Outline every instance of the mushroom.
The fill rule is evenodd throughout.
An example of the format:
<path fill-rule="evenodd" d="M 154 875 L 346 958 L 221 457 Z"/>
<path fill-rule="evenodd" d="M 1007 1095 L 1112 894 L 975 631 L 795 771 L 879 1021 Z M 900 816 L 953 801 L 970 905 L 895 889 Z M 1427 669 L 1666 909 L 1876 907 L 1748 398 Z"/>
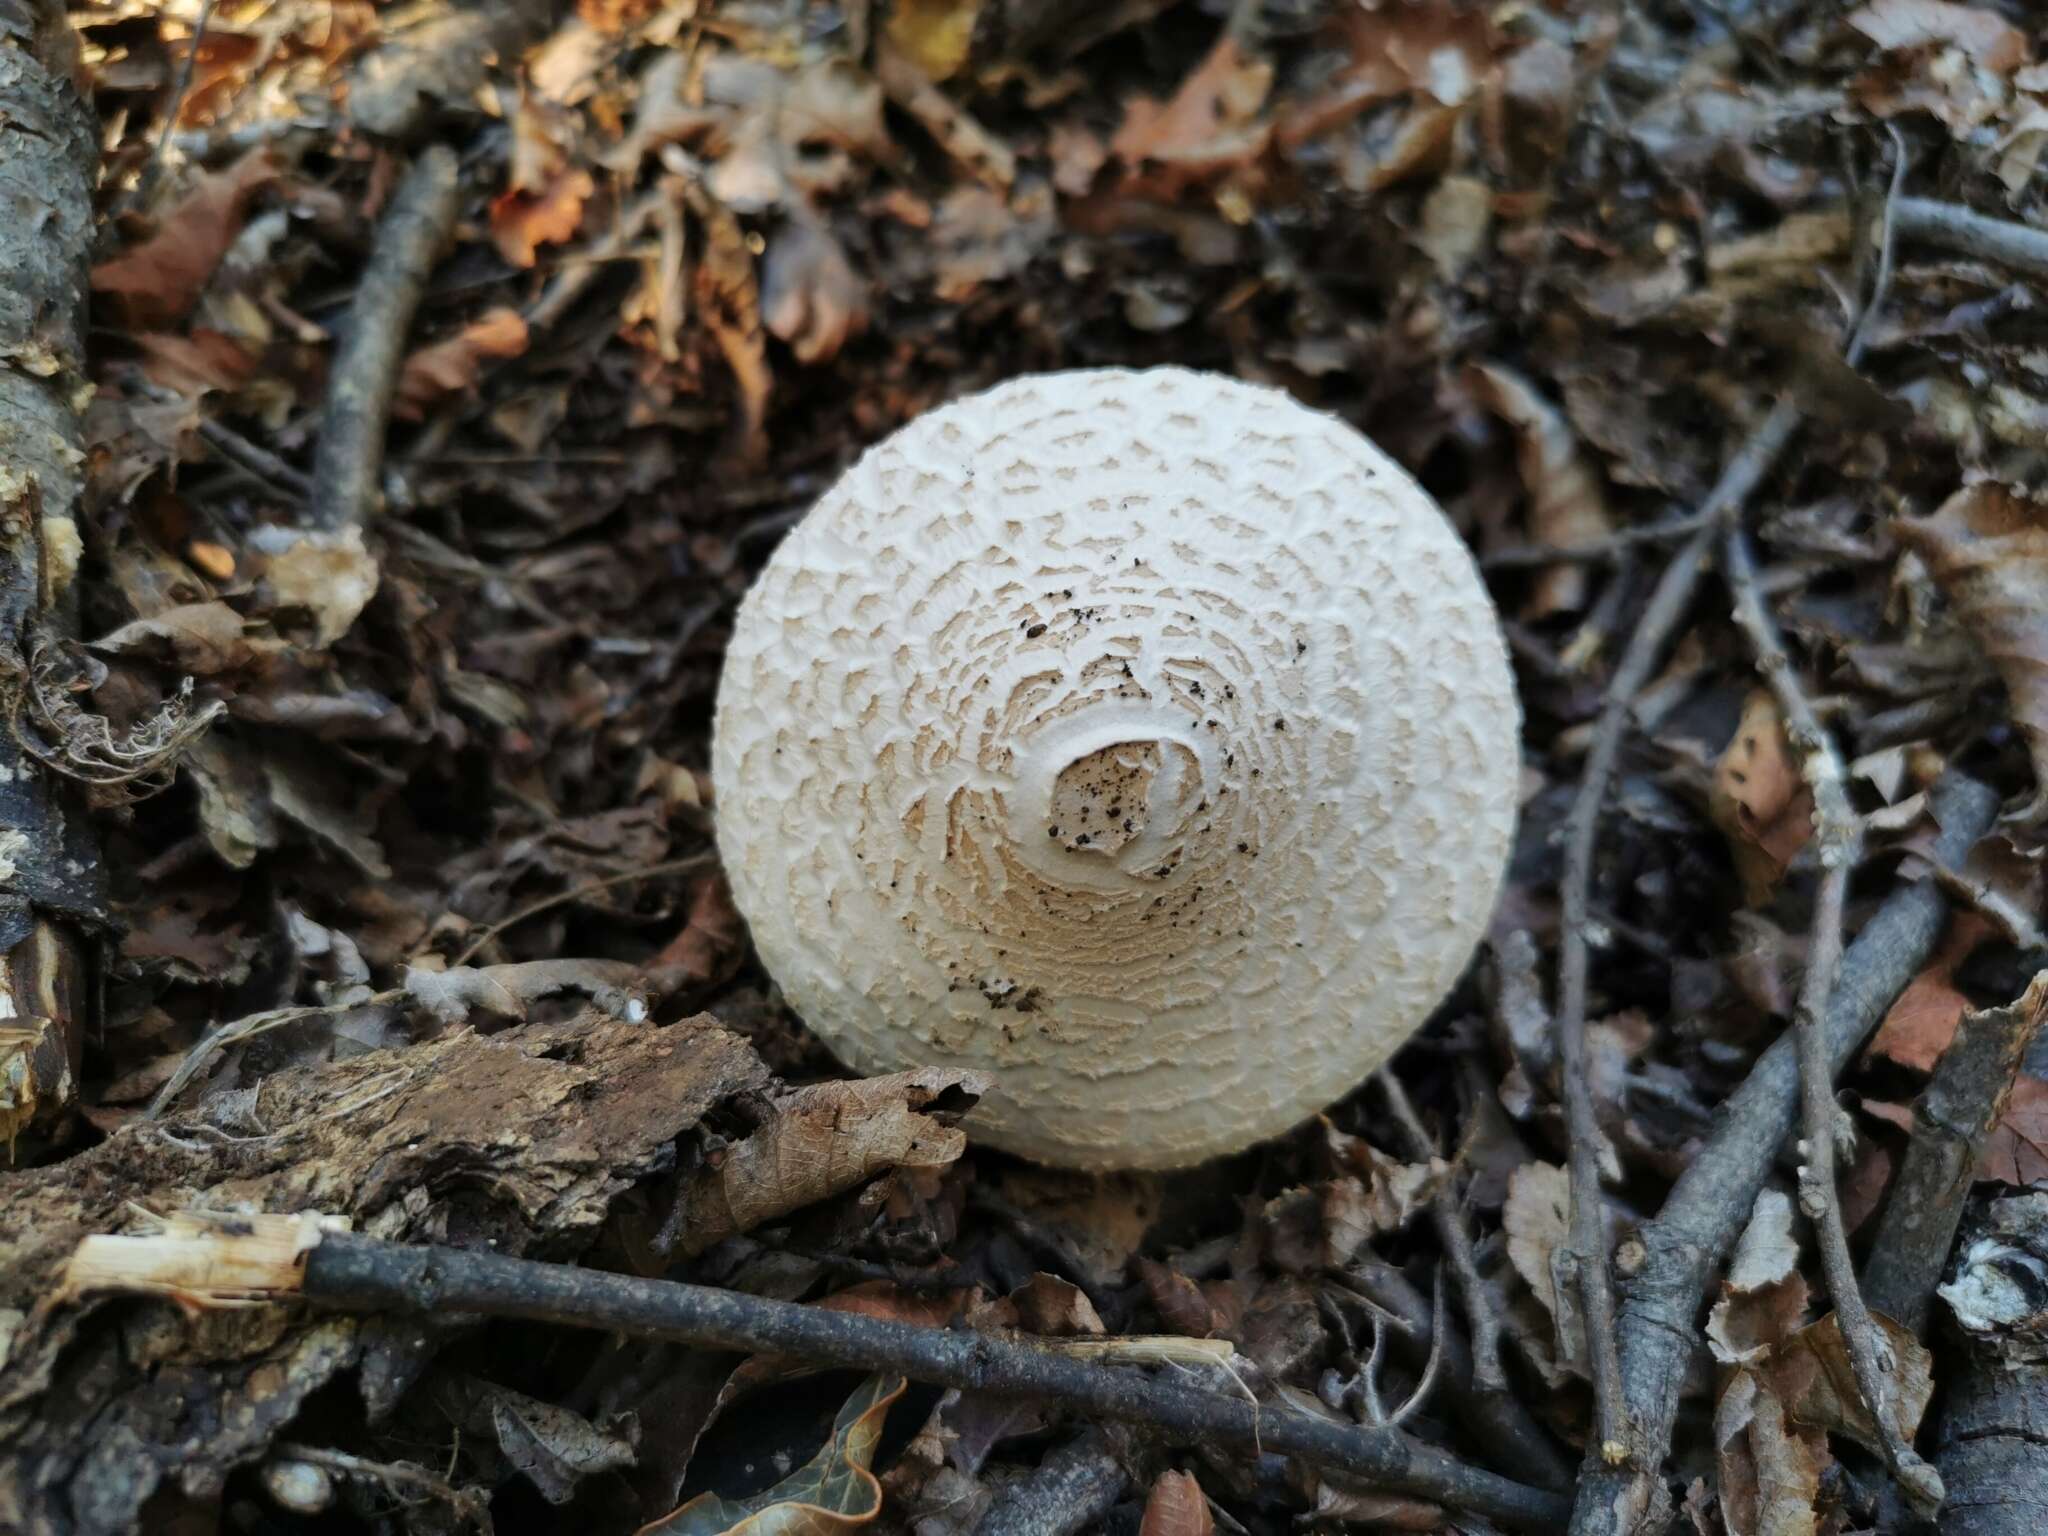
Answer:
<path fill-rule="evenodd" d="M 854 1069 L 871 1074 L 937 1063 L 987 1070 L 995 1081 L 969 1125 L 977 1140 L 1046 1163 L 1089 1169 L 1182 1167 L 1284 1132 L 1353 1088 L 1425 1021 L 1460 974 L 1492 911 L 1511 839 L 1519 778 L 1517 701 L 1497 618 L 1468 551 L 1427 493 L 1359 432 L 1272 389 L 1179 368 L 1030 375 L 925 414 L 866 452 L 777 550 L 740 610 L 718 694 L 714 755 L 719 850 L 761 958 L 801 1017 Z"/>

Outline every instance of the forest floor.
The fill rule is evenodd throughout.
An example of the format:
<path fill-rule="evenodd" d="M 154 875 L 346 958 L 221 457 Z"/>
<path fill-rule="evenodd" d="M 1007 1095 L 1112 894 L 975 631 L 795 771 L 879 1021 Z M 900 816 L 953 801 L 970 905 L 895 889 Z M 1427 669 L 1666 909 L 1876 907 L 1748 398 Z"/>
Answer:
<path fill-rule="evenodd" d="M 484 0 L 472 7 L 335 0 L 105 0 L 54 18 L 41 0 L 0 0 L 0 257 L 36 252 L 91 305 L 79 336 L 0 295 L 7 366 L 79 446 L 23 493 L 20 421 L 0 418 L 0 529 L 35 582 L 0 582 L 7 773 L 53 811 L 0 834 L 53 982 L 0 1042 L 0 1529 L 27 1533 L 796 1531 L 1262 1533 L 1296 1529 L 1849 1532 L 2036 1532 L 2048 1503 L 2048 1039 L 2039 1046 L 2048 732 L 2048 255 L 2038 160 L 2048 143 L 2048 59 L 2021 0 L 1638 0 L 1470 5 L 1453 0 Z M 978 1149 L 957 1075 L 850 1079 L 800 1026 L 752 955 L 712 851 L 711 704 L 737 602 L 777 541 L 864 446 L 938 403 L 1027 371 L 1168 362 L 1264 381 L 1357 425 L 1417 475 L 1472 544 L 1505 620 L 1525 716 L 1519 841 L 1493 930 L 1457 992 L 1383 1075 L 1287 1138 L 1180 1176 L 1059 1174 Z M 71 1260 L 93 1234 L 155 1241 L 156 1297 Z M 235 1242 L 284 1244 L 267 1280 L 219 1270 Z M 345 1218 L 356 1235 L 227 1222 L 249 1212 Z M 435 1303 L 420 1317 L 276 1299 L 297 1285 L 330 1301 Z M 56 192 L 23 187 L 32 106 Z M 475 1268 L 404 1269 L 419 1244 L 466 1249 Z M 626 1292 L 610 1276 L 668 1277 L 725 1292 Z"/>

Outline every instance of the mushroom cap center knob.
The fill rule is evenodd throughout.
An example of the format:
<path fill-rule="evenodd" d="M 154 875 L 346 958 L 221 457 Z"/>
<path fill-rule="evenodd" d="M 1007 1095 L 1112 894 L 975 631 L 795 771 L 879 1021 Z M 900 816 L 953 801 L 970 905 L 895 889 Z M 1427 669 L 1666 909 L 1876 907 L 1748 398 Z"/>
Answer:
<path fill-rule="evenodd" d="M 1047 832 L 1070 851 L 1111 857 L 1144 835 L 1149 823 L 1151 795 L 1162 764 L 1162 750 L 1156 741 L 1130 741 L 1109 745 L 1074 759 L 1055 777 Z"/>

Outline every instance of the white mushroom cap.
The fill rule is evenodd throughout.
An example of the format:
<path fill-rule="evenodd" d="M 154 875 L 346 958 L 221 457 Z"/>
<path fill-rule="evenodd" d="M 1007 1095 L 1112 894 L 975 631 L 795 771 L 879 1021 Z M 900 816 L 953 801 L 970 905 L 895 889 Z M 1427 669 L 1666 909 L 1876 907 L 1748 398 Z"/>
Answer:
<path fill-rule="evenodd" d="M 923 415 L 865 454 L 778 549 L 741 609 L 719 690 L 714 761 L 720 852 L 761 956 L 795 1008 L 852 1069 L 875 1074 L 935 1063 L 986 1069 L 996 1082 L 967 1127 L 981 1141 L 1048 1163 L 1087 1168 L 1185 1166 L 1283 1132 L 1354 1087 L 1423 1023 L 1463 968 L 1495 902 L 1512 834 L 1519 776 L 1517 700 L 1496 616 L 1468 552 L 1430 497 L 1353 428 L 1271 389 L 1179 369 L 1082 371 L 1025 377 Z"/>

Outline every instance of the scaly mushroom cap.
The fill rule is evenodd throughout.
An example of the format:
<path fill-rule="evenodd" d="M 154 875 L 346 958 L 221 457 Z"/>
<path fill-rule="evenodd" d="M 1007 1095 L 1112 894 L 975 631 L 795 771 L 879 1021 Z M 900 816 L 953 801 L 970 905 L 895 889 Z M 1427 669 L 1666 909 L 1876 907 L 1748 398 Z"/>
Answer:
<path fill-rule="evenodd" d="M 1184 1166 L 1283 1132 L 1358 1084 L 1422 1024 L 1460 973 L 1494 903 L 1513 829 L 1518 779 L 1518 706 L 1496 616 L 1467 551 L 1431 498 L 1360 433 L 1271 389 L 1181 369 L 1084 371 L 1025 377 L 920 417 L 865 454 L 777 551 L 741 609 L 719 690 L 714 761 L 720 852 L 761 956 L 795 1008 L 854 1070 L 880 1073 L 940 1062 L 989 1070 L 996 1084 L 968 1126 L 984 1142 L 1048 1163 L 1087 1168 Z"/>

